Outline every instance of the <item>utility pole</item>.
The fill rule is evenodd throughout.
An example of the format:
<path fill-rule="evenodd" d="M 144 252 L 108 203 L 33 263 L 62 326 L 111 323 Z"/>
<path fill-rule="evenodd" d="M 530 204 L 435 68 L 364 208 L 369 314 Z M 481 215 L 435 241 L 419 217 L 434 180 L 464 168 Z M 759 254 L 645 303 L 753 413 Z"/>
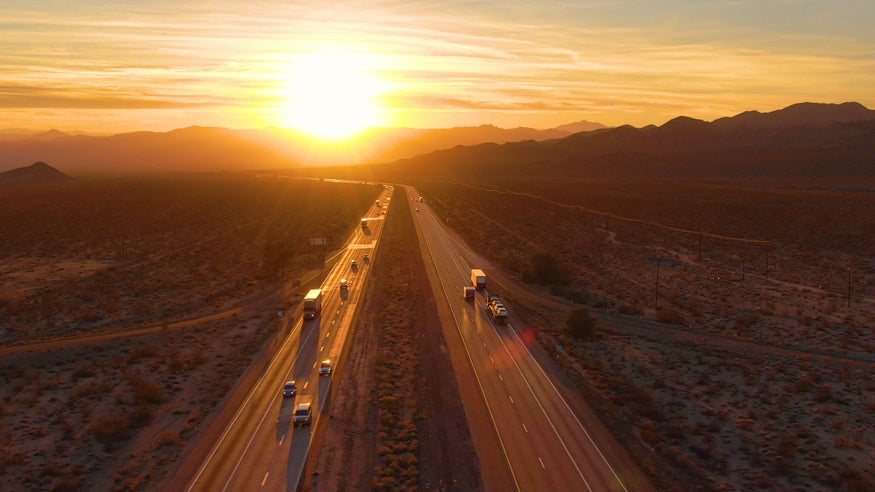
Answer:
<path fill-rule="evenodd" d="M 851 306 L 850 305 L 851 297 L 851 271 L 852 273 L 851 265 L 849 265 L 848 268 L 848 279 L 847 300 L 847 307 Z"/>
<path fill-rule="evenodd" d="M 656 270 L 656 274 L 655 297 L 655 309 L 658 310 L 659 296 L 659 269 L 661 257 L 657 252 Z"/>

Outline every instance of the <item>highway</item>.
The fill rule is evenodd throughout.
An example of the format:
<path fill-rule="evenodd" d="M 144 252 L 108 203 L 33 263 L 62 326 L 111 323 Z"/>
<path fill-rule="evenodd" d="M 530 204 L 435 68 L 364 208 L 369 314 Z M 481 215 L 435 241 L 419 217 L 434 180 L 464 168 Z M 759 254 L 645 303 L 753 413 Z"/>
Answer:
<path fill-rule="evenodd" d="M 249 390 L 245 399 L 188 484 L 186 491 L 237 491 L 242 490 L 291 491 L 296 489 L 308 455 L 312 435 L 330 405 L 332 376 L 319 376 L 318 367 L 322 360 L 331 359 L 335 374 L 342 370 L 343 361 L 339 361 L 349 329 L 372 265 L 371 261 L 364 261 L 363 256 L 366 252 L 373 259 L 382 229 L 383 210 L 375 205 L 368 210 L 366 226 L 356 228 L 340 252 L 335 265 L 328 274 L 323 284 L 322 314 L 314 320 L 284 319 L 280 333 L 288 333 L 264 374 Z M 299 402 L 312 401 L 313 419 L 311 427 L 292 427 L 292 415 Z M 297 397 L 283 398 L 281 390 L 285 380 L 295 380 L 298 388 Z M 391 188 L 380 194 L 380 204 L 388 207 Z M 340 279 L 349 280 L 349 287 L 345 292 L 339 289 Z M 358 262 L 358 268 L 351 268 L 353 258 Z"/>
<path fill-rule="evenodd" d="M 424 260 L 433 263 L 441 292 L 434 292 L 437 302 L 446 302 L 454 325 L 458 331 L 494 430 L 513 483 L 518 491 L 548 490 L 575 491 L 622 491 L 647 489 L 638 478 L 628 479 L 611 464 L 593 438 L 591 433 L 531 354 L 528 347 L 534 340 L 523 340 L 516 326 L 521 324 L 510 305 L 508 324 L 495 326 L 486 312 L 484 292 L 478 292 L 474 303 L 462 298 L 462 287 L 470 284 L 470 268 L 485 268 L 487 276 L 487 292 L 489 288 L 489 269 L 467 246 L 447 232 L 426 204 L 417 202 L 419 195 L 414 188 L 405 187 L 407 197 L 418 211 L 413 215 L 420 236 Z M 472 432 L 478 432 L 471 422 Z"/>

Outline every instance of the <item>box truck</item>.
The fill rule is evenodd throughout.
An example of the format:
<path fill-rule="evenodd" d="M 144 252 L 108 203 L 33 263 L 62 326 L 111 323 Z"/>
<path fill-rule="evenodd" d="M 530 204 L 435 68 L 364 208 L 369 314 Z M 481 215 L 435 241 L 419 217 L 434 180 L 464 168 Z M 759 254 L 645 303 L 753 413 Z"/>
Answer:
<path fill-rule="evenodd" d="M 312 289 L 307 294 L 304 299 L 303 311 L 304 319 L 313 319 L 321 313 L 322 289 Z"/>
<path fill-rule="evenodd" d="M 486 289 L 486 274 L 480 269 L 471 269 L 471 281 L 473 286 L 477 289 Z"/>

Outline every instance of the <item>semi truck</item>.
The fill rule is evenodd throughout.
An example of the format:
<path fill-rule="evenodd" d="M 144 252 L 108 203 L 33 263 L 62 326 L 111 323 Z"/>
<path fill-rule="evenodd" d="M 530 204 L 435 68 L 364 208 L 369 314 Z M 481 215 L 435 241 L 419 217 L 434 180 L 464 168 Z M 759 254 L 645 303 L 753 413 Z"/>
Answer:
<path fill-rule="evenodd" d="M 473 286 L 477 289 L 486 289 L 486 274 L 480 269 L 471 269 L 471 281 Z"/>
<path fill-rule="evenodd" d="M 321 313 L 322 289 L 311 289 L 304 298 L 303 313 L 304 319 L 313 319 Z"/>

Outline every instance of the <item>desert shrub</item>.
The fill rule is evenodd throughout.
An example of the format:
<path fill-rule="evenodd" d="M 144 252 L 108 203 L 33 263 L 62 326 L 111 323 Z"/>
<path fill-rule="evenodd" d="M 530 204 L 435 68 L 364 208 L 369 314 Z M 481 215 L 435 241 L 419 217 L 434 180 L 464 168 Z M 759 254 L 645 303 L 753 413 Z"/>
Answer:
<path fill-rule="evenodd" d="M 521 271 L 520 276 L 522 281 L 529 284 L 552 285 L 567 285 L 569 281 L 570 276 L 565 266 L 561 263 L 559 259 L 550 253 L 543 252 L 534 254 L 530 257 L 528 266 Z"/>
<path fill-rule="evenodd" d="M 596 333 L 596 321 L 589 313 L 587 307 L 581 307 L 571 311 L 569 314 L 565 324 L 564 331 L 567 335 L 577 339 L 590 339 L 595 337 Z"/>
<path fill-rule="evenodd" d="M 162 386 L 155 382 L 147 378 L 136 376 L 129 378 L 129 383 L 132 387 L 135 402 L 139 404 L 156 404 L 165 402 L 167 398 L 166 392 Z"/>
<path fill-rule="evenodd" d="M 126 438 L 129 434 L 130 429 L 128 419 L 117 413 L 110 413 L 98 417 L 90 427 L 91 432 L 98 441 L 105 444 L 110 444 L 118 442 Z"/>
<path fill-rule="evenodd" d="M 70 492 L 77 491 L 82 489 L 82 480 L 80 476 L 73 474 L 66 474 L 59 477 L 52 486 L 52 492 Z"/>
<path fill-rule="evenodd" d="M 686 324 L 686 320 L 682 313 L 678 311 L 673 309 L 668 308 L 659 310 L 656 317 L 657 321 L 664 323 L 675 325 L 682 326 Z"/>
<path fill-rule="evenodd" d="M 168 429 L 163 432 L 160 437 L 158 442 L 159 446 L 174 445 L 180 445 L 183 441 L 179 433 L 173 430 Z"/>

